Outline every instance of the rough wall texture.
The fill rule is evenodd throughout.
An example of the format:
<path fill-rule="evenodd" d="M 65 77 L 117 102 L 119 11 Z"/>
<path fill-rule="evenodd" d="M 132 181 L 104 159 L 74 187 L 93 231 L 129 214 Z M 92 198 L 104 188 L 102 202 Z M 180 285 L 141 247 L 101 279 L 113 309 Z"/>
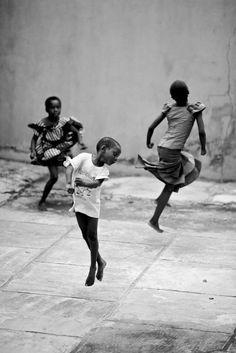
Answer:
<path fill-rule="evenodd" d="M 190 101 L 203 101 L 207 106 L 204 116 L 208 140 L 208 155 L 204 161 L 203 176 L 223 180 L 236 179 L 235 97 L 236 91 L 236 47 L 235 36 L 236 0 L 230 0 L 58 0 L 42 0 L 38 1 L 26 0 L 0 0 L 0 28 L 1 32 L 0 47 L 1 80 L 0 101 L 1 146 L 15 146 L 19 149 L 27 149 L 32 134 L 26 126 L 29 122 L 38 120 L 45 115 L 44 108 L 44 99 L 50 95 L 59 95 L 63 101 L 62 114 L 77 116 L 84 123 L 86 131 L 85 138 L 91 150 L 100 136 L 110 135 L 119 140 L 123 147 L 123 158 L 135 158 L 138 152 L 149 157 L 150 151 L 145 148 L 146 129 L 159 112 L 166 101 L 170 101 L 169 86 L 174 79 L 184 79 L 190 87 Z M 188 146 L 194 153 L 198 154 L 198 138 L 195 126 Z M 157 142 L 167 125 L 163 122 L 153 137 Z"/>

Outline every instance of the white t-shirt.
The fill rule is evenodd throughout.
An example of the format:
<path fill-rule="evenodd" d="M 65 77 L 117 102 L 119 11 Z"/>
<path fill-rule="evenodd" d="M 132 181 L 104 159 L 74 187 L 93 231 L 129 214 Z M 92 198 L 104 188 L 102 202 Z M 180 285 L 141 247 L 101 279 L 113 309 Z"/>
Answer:
<path fill-rule="evenodd" d="M 75 191 L 73 197 L 74 202 L 73 207 L 69 210 L 76 212 L 80 212 L 94 218 L 99 218 L 100 212 L 100 199 L 101 185 L 95 188 L 91 188 L 80 186 L 75 186 L 74 184 L 75 178 L 80 176 L 84 178 L 85 177 L 91 181 L 103 179 L 108 179 L 109 174 L 109 170 L 105 165 L 101 167 L 95 166 L 92 161 L 92 154 L 88 153 L 81 153 L 72 159 L 68 158 L 63 165 L 67 167 L 70 163 L 73 168 L 72 181 L 72 185 L 74 185 Z"/>

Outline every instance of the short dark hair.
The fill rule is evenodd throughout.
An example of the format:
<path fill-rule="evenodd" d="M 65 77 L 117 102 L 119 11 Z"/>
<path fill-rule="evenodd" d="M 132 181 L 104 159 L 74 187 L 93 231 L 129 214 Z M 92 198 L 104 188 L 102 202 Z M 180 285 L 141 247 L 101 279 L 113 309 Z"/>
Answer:
<path fill-rule="evenodd" d="M 52 96 L 48 97 L 45 101 L 45 108 L 47 112 L 51 101 L 53 100 L 57 100 L 60 104 L 61 106 L 61 101 L 59 97 L 55 96 Z"/>
<path fill-rule="evenodd" d="M 118 142 L 114 139 L 110 137 L 104 137 L 100 139 L 97 144 L 96 147 L 97 153 L 102 147 L 103 146 L 104 146 L 108 148 L 110 148 L 117 147 L 121 152 L 121 147 L 119 143 L 120 142 Z"/>
<path fill-rule="evenodd" d="M 170 93 L 173 99 L 174 98 L 180 98 L 182 96 L 187 96 L 189 94 L 189 90 L 185 82 L 183 81 L 177 80 L 173 82 L 170 87 Z"/>

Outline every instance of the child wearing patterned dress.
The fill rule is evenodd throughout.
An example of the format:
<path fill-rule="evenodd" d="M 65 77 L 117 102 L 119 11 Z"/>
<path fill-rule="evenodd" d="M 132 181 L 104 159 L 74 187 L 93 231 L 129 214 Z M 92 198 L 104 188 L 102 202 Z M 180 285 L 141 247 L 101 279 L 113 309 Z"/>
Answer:
<path fill-rule="evenodd" d="M 158 145 L 159 162 L 156 164 L 151 163 L 139 156 L 138 161 L 142 166 L 165 184 L 164 189 L 156 201 L 157 205 L 153 216 L 149 222 L 149 225 L 159 232 L 163 231 L 159 226 L 159 217 L 167 204 L 172 192 L 178 192 L 179 188 L 187 185 L 194 181 L 199 176 L 201 168 L 201 163 L 190 154 L 184 151 L 184 146 L 191 132 L 195 119 L 198 127 L 201 150 L 201 155 L 206 155 L 206 137 L 204 125 L 202 118 L 202 111 L 206 108 L 202 103 L 188 104 L 188 97 L 189 91 L 185 82 L 177 80 L 170 87 L 170 93 L 172 98 L 176 102 L 173 104 L 165 104 L 161 113 L 154 121 L 148 129 L 146 143 L 147 147 L 151 149 L 154 145 L 151 140 L 155 128 L 166 118 L 168 122 L 168 128 Z"/>
<path fill-rule="evenodd" d="M 75 118 L 60 117 L 61 109 L 61 100 L 57 97 L 53 96 L 47 98 L 45 102 L 45 109 L 48 114 L 48 116 L 42 119 L 37 123 L 28 124 L 28 127 L 32 128 L 34 132 L 31 142 L 30 148 L 31 152 L 30 156 L 32 164 L 36 164 L 48 167 L 50 175 L 49 179 L 45 186 L 43 193 L 38 205 L 40 210 L 46 210 L 46 199 L 52 188 L 58 178 L 58 166 L 63 165 L 66 155 L 71 153 L 70 148 L 78 142 L 81 150 L 86 148 L 82 140 L 82 135 L 83 125 L 74 119 Z"/>
<path fill-rule="evenodd" d="M 101 186 L 104 180 L 108 179 L 109 171 L 106 165 L 110 166 L 116 162 L 121 152 L 121 146 L 117 141 L 110 137 L 105 137 L 98 141 L 96 148 L 96 154 L 85 153 L 81 153 L 72 159 L 69 156 L 64 163 L 66 170 L 67 192 L 73 195 L 74 204 L 71 210 L 75 212 L 76 218 L 83 237 L 90 251 L 90 269 L 85 284 L 87 286 L 93 286 L 95 279 L 95 275 L 98 280 L 102 281 L 104 269 L 106 265 L 106 261 L 101 256 L 98 250 L 99 245 L 97 235 L 98 220 L 100 213 L 100 198 Z M 97 274 L 96 272 L 96 263 L 98 264 Z"/>

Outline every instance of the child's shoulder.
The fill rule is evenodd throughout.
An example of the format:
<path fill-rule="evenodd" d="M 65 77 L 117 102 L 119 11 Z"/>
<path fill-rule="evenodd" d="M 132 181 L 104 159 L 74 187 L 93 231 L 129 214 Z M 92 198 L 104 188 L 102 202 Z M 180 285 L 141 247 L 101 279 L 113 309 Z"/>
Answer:
<path fill-rule="evenodd" d="M 163 114 L 167 114 L 171 109 L 174 105 L 174 103 L 170 104 L 172 103 L 166 103 L 163 105 L 162 112 Z"/>
<path fill-rule="evenodd" d="M 82 152 L 80 153 L 74 157 L 72 158 L 75 159 L 83 160 L 91 158 L 92 154 L 87 152 Z"/>
<path fill-rule="evenodd" d="M 48 126 L 46 118 L 43 118 L 38 121 L 39 122 L 33 123 L 29 123 L 27 126 L 32 129 L 35 131 L 33 132 L 40 133 Z"/>
<path fill-rule="evenodd" d="M 206 107 L 203 103 L 199 102 L 195 102 L 197 103 L 192 103 L 188 104 L 187 109 L 190 113 L 195 114 L 201 112 L 206 109 Z"/>

